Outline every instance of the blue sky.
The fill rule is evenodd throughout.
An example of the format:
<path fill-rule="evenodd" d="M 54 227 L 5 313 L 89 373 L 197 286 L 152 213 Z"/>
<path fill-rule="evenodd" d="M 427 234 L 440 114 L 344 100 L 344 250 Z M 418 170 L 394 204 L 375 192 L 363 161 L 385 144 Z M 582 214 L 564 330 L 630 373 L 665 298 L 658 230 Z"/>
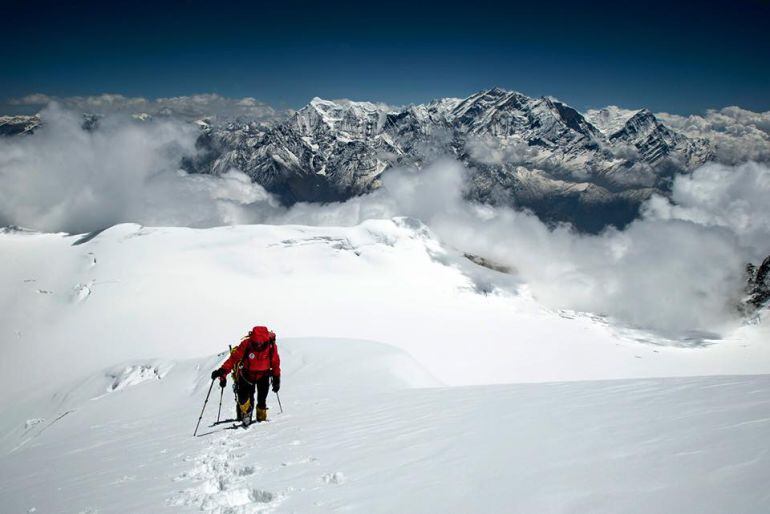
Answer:
<path fill-rule="evenodd" d="M 300 107 L 313 97 L 365 99 L 398 104 L 421 102 L 444 96 L 463 96 L 495 85 L 534 96 L 553 95 L 580 109 L 611 104 L 679 113 L 703 112 L 706 108 L 737 105 L 754 110 L 770 110 L 770 37 L 767 32 L 770 4 L 767 0 L 684 3 L 638 1 L 624 7 L 621 2 L 546 1 L 523 4 L 482 2 L 280 2 L 185 2 L 36 2 L 20 1 L 4 2 L 4 43 L 0 48 L 0 100 L 36 93 L 63 96 L 115 93 L 149 98 L 213 92 L 232 97 L 250 96 L 279 107 Z"/>

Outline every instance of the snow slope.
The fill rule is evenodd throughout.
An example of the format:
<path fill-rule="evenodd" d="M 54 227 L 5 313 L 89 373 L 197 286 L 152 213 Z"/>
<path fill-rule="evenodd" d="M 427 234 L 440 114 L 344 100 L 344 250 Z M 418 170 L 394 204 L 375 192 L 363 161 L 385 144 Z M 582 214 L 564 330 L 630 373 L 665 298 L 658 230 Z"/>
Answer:
<path fill-rule="evenodd" d="M 584 114 L 585 118 L 604 134 L 608 137 L 623 129 L 627 121 L 639 110 L 629 110 L 610 105 L 601 109 L 589 109 Z"/>
<path fill-rule="evenodd" d="M 622 329 L 599 317 L 549 310 L 538 304 L 517 277 L 474 264 L 459 251 L 441 246 L 424 225 L 413 219 L 370 220 L 356 227 L 240 226 L 201 230 L 118 225 L 92 237 L 7 232 L 0 237 L 3 266 L 0 272 L 3 356 L 0 366 L 0 386 L 10 394 L 24 388 L 27 379 L 71 380 L 91 371 L 136 358 L 180 359 L 210 355 L 235 342 L 256 322 L 268 323 L 282 337 L 338 337 L 379 341 L 405 350 L 446 385 L 770 372 L 770 349 L 763 342 L 768 325 L 745 327 L 716 345 L 704 341 L 663 342 L 652 335 Z M 60 363 L 53 378 L 46 366 L 18 366 L 36 361 L 44 345 L 46 362 Z"/>
<path fill-rule="evenodd" d="M 764 485 L 770 473 L 766 453 L 770 377 L 770 358 L 767 320 L 742 327 L 722 340 L 669 341 L 621 327 L 601 317 L 545 309 L 516 276 L 475 264 L 458 249 L 444 247 L 415 219 L 370 220 L 356 227 L 240 226 L 201 230 L 120 225 L 86 236 L 6 231 L 0 234 L 0 392 L 0 503 L 7 512 L 167 512 L 351 511 L 478 512 L 766 512 L 770 504 Z M 214 391 L 198 439 L 191 436 L 213 370 L 223 358 L 223 352 L 254 323 L 267 323 L 278 333 L 285 369 L 282 393 L 284 415 L 270 395 L 272 423 L 241 431 L 213 425 L 218 399 Z M 234 405 L 228 388 L 222 415 L 229 416 Z"/>
<path fill-rule="evenodd" d="M 198 438 L 190 437 L 208 384 L 208 372 L 221 358 L 168 362 L 164 375 L 108 392 L 114 384 L 111 371 L 93 375 L 59 395 L 28 395 L 19 410 L 3 412 L 0 498 L 6 512 L 270 512 L 560 512 L 760 513 L 770 508 L 765 485 L 770 476 L 770 462 L 765 443 L 769 426 L 770 376 L 691 378 L 424 388 L 434 382 L 413 360 L 391 347 L 363 341 L 308 339 L 286 341 L 281 345 L 286 366 L 282 399 L 285 411 L 280 415 L 273 394 L 269 400 L 272 422 L 232 431 L 230 422 L 214 425 L 218 401 L 215 387 Z M 223 419 L 232 413 L 232 392 L 225 390 Z M 23 426 L 23 418 L 34 413 L 46 419 Z"/>

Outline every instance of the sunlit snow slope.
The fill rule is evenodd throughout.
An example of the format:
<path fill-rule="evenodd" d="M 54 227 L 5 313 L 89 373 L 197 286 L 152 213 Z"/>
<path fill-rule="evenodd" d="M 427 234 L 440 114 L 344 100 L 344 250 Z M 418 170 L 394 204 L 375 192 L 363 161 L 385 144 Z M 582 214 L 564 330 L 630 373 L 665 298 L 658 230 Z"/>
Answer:
<path fill-rule="evenodd" d="M 3 412 L 0 497 L 4 512 L 153 512 L 207 511 L 212 512 L 516 512 L 761 513 L 770 508 L 766 485 L 770 475 L 770 459 L 766 447 L 770 401 L 770 376 L 686 378 L 423 388 L 434 383 L 413 360 L 391 347 L 363 341 L 307 339 L 285 341 L 282 347 L 287 365 L 281 395 L 285 412 L 280 414 L 274 395 L 269 396 L 271 423 L 232 430 L 230 422 L 214 425 L 218 403 L 216 387 L 197 438 L 190 437 L 209 382 L 207 373 L 220 359 L 129 363 L 97 373 L 54 394 L 46 388 L 19 396 L 19 407 Z M 223 419 L 230 418 L 234 402 L 229 387 L 224 394 Z M 159 373 L 139 382 L 137 364 Z"/>
<path fill-rule="evenodd" d="M 744 327 L 720 341 L 674 342 L 619 327 L 601 317 L 544 309 L 517 277 L 474 264 L 459 249 L 445 248 L 418 221 L 398 217 L 345 228 L 286 226 L 241 226 L 201 230 L 120 225 L 90 237 L 16 232 L 0 233 L 0 392 L 0 503 L 6 512 L 154 512 L 169 511 L 256 512 L 401 511 L 414 512 L 767 512 L 770 500 L 764 486 L 770 474 L 766 443 L 769 434 L 770 372 L 767 323 Z M 271 424 L 229 431 L 229 423 L 212 426 L 220 398 L 215 387 L 198 438 L 191 437 L 209 382 L 226 349 L 258 322 L 276 330 L 285 367 L 282 415 L 271 393 Z M 232 392 L 225 390 L 223 418 L 233 413 Z"/>
<path fill-rule="evenodd" d="M 202 230 L 118 225 L 92 237 L 53 234 L 1 233 L 0 312 L 3 359 L 0 363 L 0 386 L 10 393 L 26 388 L 25 380 L 44 378 L 48 381 L 73 379 L 95 369 L 133 358 L 184 358 L 210 355 L 236 342 L 252 324 L 266 323 L 282 337 L 341 337 L 379 341 L 403 349 L 446 385 L 664 376 L 770 372 L 770 352 L 763 339 L 768 327 L 748 327 L 711 346 L 694 348 L 686 341 L 663 347 L 653 335 L 624 330 L 597 317 L 547 309 L 538 304 L 517 277 L 478 266 L 463 256 L 462 250 L 442 247 L 423 224 L 405 217 L 391 220 L 371 221 L 349 228 L 286 226 L 238 226 Z M 34 365 L 43 354 L 47 366 Z"/>

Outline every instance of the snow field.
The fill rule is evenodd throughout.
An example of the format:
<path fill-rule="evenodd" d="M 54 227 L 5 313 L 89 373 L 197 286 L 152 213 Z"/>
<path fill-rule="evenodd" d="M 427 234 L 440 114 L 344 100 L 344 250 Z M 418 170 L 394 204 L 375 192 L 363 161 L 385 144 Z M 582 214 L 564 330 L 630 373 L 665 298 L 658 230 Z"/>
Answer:
<path fill-rule="evenodd" d="M 126 361 L 195 358 L 213 354 L 237 342 L 252 324 L 267 323 L 280 337 L 330 337 L 379 341 L 405 350 L 442 384 L 453 385 L 770 372 L 770 326 L 766 323 L 739 329 L 718 341 L 666 341 L 652 334 L 631 330 L 596 316 L 548 309 L 539 304 L 518 277 L 481 267 L 464 257 L 461 250 L 443 247 L 423 224 L 408 218 L 368 221 L 356 227 L 242 226 L 201 230 L 118 225 L 92 237 L 21 233 L 0 234 L 3 265 L 0 269 L 0 342 L 4 357 L 0 363 L 0 406 L 33 381 L 68 383 L 89 373 Z M 44 347 L 46 366 L 26 365 L 37 360 Z"/>
<path fill-rule="evenodd" d="M 364 341 L 311 339 L 284 341 L 288 362 L 281 393 L 285 413 L 280 415 L 273 393 L 269 398 L 271 422 L 233 430 L 231 421 L 214 425 L 219 398 L 215 386 L 197 438 L 190 437 L 209 383 L 208 373 L 223 357 L 173 363 L 163 378 L 145 380 L 87 400 L 97 376 L 70 391 L 69 414 L 52 424 L 47 421 L 32 425 L 23 437 L 28 440 L 0 458 L 0 497 L 9 512 L 144 512 L 394 512 L 563 512 L 759 513 L 770 509 L 770 498 L 764 485 L 770 476 L 770 460 L 765 443 L 770 423 L 770 376 L 708 377 L 451 387 L 414 387 L 397 372 L 409 358 L 396 349 Z M 367 362 L 363 371 L 327 357 L 346 354 L 351 347 Z M 55 400 L 37 399 L 36 409 L 59 414 Z M 222 418 L 231 417 L 233 402 L 229 386 L 225 391 Z M 111 370 L 104 371 L 102 385 L 109 388 Z M 13 424 L 22 427 L 25 421 L 16 415 Z"/>
<path fill-rule="evenodd" d="M 366 222 L 356 227 L 244 226 L 201 230 L 120 225 L 89 237 L 17 232 L 0 234 L 0 342 L 4 356 L 0 366 L 0 497 L 3 512 L 331 512 L 567 512 L 758 513 L 770 511 L 770 497 L 763 488 L 770 474 L 765 442 L 770 431 L 769 327 L 766 320 L 742 327 L 718 341 L 668 341 L 597 316 L 543 308 L 519 278 L 474 264 L 458 249 L 443 247 L 419 221 L 400 218 Z M 264 322 L 277 332 L 284 369 L 281 394 L 285 413 L 279 414 L 274 394 L 269 394 L 270 423 L 230 431 L 231 422 L 214 425 L 220 390 L 214 388 L 197 438 L 191 437 L 214 369 L 251 325 Z M 232 390 L 224 390 L 222 418 L 233 416 Z"/>

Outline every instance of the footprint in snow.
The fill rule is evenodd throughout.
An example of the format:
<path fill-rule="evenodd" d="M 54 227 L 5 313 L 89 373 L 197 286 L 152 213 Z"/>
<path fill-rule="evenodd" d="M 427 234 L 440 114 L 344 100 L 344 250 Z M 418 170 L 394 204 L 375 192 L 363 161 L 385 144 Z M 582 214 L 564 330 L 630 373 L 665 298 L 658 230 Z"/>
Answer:
<path fill-rule="evenodd" d="M 341 484 L 345 482 L 345 477 L 343 473 L 339 472 L 332 473 L 328 473 L 321 476 L 321 481 L 326 484 Z"/>
<path fill-rule="evenodd" d="M 296 461 L 289 461 L 283 462 L 282 461 L 281 466 L 286 467 L 299 464 L 307 464 L 315 462 L 318 462 L 318 459 L 314 457 L 310 456 Z"/>
<path fill-rule="evenodd" d="M 76 304 L 84 301 L 89 298 L 93 291 L 93 281 L 91 281 L 86 284 L 77 284 L 73 289 L 73 300 Z"/>
<path fill-rule="evenodd" d="M 25 430 L 27 430 L 34 426 L 44 422 L 46 420 L 43 418 L 34 418 L 26 420 L 25 425 Z"/>
<path fill-rule="evenodd" d="M 280 494 L 255 487 L 249 481 L 257 472 L 259 468 L 253 465 L 235 465 L 236 456 L 245 456 L 236 450 L 243 444 L 229 437 L 222 437 L 211 442 L 205 450 L 195 457 L 193 468 L 176 477 L 175 481 L 193 480 L 196 484 L 186 489 L 181 490 L 167 501 L 170 506 L 193 506 L 205 511 L 218 512 L 249 512 L 256 510 L 271 509 L 279 503 L 282 498 Z M 185 463 L 192 459 L 184 458 Z"/>
<path fill-rule="evenodd" d="M 239 476 L 247 476 L 251 475 L 255 473 L 256 469 L 254 466 L 245 466 L 241 468 L 240 468 L 235 471 L 235 474 Z"/>

